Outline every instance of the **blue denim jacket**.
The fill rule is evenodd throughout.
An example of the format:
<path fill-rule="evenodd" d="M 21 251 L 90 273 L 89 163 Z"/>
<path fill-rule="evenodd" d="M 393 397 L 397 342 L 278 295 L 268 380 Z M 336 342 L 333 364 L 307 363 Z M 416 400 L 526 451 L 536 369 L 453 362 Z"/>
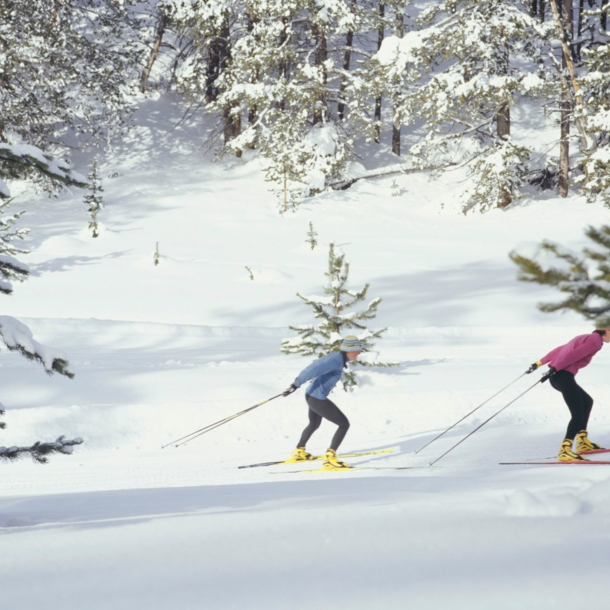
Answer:
<path fill-rule="evenodd" d="M 307 389 L 306 394 L 318 399 L 323 400 L 327 399 L 328 395 L 342 376 L 343 369 L 347 360 L 346 355 L 342 352 L 331 352 L 325 356 L 316 360 L 304 369 L 296 378 L 293 385 L 298 388 L 310 379 L 314 380 Z"/>

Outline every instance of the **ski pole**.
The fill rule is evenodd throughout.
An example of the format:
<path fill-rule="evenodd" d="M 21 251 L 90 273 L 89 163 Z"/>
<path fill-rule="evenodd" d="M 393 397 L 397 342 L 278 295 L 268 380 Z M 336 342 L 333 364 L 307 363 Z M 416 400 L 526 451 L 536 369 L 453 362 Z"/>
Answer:
<path fill-rule="evenodd" d="M 419 449 L 415 451 L 415 455 L 421 451 L 440 438 L 471 415 L 490 401 L 515 383 L 528 373 L 526 372 L 521 375 L 516 379 L 500 390 L 463 417 Z"/>
<path fill-rule="evenodd" d="M 440 460 L 477 431 L 494 418 L 521 397 L 532 389 L 541 382 L 546 379 L 543 377 L 514 399 L 478 426 L 467 435 L 454 445 L 448 450 L 435 460 L 428 465 L 432 466 Z"/>
<path fill-rule="evenodd" d="M 253 406 L 211 424 L 173 441 L 161 447 L 162 449 L 172 445 L 178 447 L 205 433 L 210 431 L 236 418 L 245 414 L 250 411 L 263 405 L 283 395 L 282 393 L 265 400 Z"/>

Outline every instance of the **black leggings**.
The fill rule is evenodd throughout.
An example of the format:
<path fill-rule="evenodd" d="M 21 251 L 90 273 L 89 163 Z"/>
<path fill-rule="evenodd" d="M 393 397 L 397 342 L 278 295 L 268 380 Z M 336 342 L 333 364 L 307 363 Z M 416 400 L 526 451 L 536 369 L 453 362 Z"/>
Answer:
<path fill-rule="evenodd" d="M 328 399 L 321 400 L 306 394 L 306 401 L 309 407 L 309 424 L 303 431 L 301 438 L 297 447 L 304 447 L 311 436 L 319 427 L 323 417 L 338 426 L 338 427 L 332 439 L 330 448 L 337 450 L 344 438 L 350 426 L 348 419 L 334 403 Z"/>
<path fill-rule="evenodd" d="M 573 374 L 564 370 L 562 370 L 550 377 L 550 382 L 553 388 L 561 392 L 572 416 L 567 429 L 566 438 L 573 440 L 579 431 L 586 430 L 590 413 L 593 405 L 593 400 L 576 382 Z"/>

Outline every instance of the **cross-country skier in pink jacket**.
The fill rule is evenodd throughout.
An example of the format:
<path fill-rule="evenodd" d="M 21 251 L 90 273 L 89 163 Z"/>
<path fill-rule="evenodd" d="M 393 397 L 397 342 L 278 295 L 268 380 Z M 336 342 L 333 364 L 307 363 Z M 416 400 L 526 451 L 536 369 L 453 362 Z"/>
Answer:
<path fill-rule="evenodd" d="M 589 334 L 577 336 L 565 345 L 557 347 L 531 366 L 528 372 L 532 372 L 544 364 L 548 364 L 550 368 L 548 377 L 553 388 L 561 392 L 566 403 L 571 413 L 571 419 L 568 426 L 565 439 L 562 443 L 558 456 L 559 461 L 575 461 L 584 459 L 581 454 L 600 449 L 600 446 L 590 441 L 587 436 L 587 424 L 594 400 L 575 382 L 575 374 L 590 363 L 594 355 L 602 348 L 603 344 L 610 342 L 610 328 L 600 328 Z M 576 438 L 575 452 L 571 449 Z"/>

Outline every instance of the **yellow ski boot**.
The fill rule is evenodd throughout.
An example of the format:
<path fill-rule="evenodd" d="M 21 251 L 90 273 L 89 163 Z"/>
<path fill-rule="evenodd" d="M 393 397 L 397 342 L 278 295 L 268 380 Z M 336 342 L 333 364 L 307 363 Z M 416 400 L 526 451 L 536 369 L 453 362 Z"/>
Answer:
<path fill-rule="evenodd" d="M 304 446 L 302 447 L 298 447 L 292 452 L 291 460 L 298 461 L 306 461 L 315 460 L 316 458 L 311 454 L 306 451 Z"/>
<path fill-rule="evenodd" d="M 323 467 L 326 470 L 335 470 L 348 469 L 353 468 L 346 463 L 339 460 L 336 456 L 336 451 L 333 449 L 328 449 L 324 456 L 324 460 Z"/>
<path fill-rule="evenodd" d="M 580 454 L 602 449 L 602 447 L 592 442 L 588 438 L 586 430 L 582 430 L 576 435 L 575 442 L 576 440 L 575 451 Z"/>
<path fill-rule="evenodd" d="M 566 438 L 562 443 L 560 450 L 558 454 L 558 460 L 562 462 L 582 461 L 586 459 L 573 451 L 572 450 L 572 445 L 573 441 Z"/>

